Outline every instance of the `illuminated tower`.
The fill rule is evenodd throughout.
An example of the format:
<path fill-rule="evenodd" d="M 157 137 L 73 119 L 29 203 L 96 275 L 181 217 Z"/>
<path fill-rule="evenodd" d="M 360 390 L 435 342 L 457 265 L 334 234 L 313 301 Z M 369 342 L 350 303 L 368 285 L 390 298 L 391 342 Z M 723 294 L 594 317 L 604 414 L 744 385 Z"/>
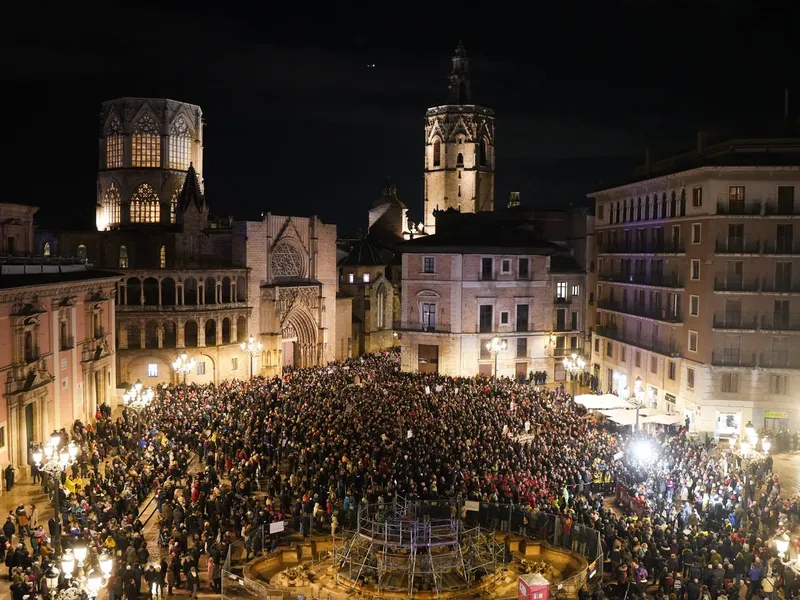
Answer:
<path fill-rule="evenodd" d="M 133 224 L 158 224 L 165 225 L 180 223 L 178 199 L 190 166 L 193 165 L 202 187 L 203 142 L 202 112 L 199 106 L 166 99 L 136 98 L 120 98 L 102 103 L 96 217 L 97 230 L 105 230 Z"/>
<path fill-rule="evenodd" d="M 434 211 L 453 208 L 462 212 L 488 211 L 494 209 L 494 180 L 495 160 L 494 151 L 495 129 L 494 111 L 471 103 L 469 64 L 464 45 L 460 42 L 452 59 L 453 65 L 449 80 L 449 103 L 427 109 L 425 121 L 425 210 L 424 223 L 426 233 L 435 234 Z"/>

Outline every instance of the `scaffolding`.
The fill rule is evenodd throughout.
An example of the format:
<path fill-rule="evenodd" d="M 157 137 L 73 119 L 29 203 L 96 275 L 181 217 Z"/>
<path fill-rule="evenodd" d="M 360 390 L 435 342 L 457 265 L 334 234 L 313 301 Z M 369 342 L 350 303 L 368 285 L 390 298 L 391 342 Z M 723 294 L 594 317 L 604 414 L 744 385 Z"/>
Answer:
<path fill-rule="evenodd" d="M 431 518 L 428 504 L 397 498 L 391 503 L 359 505 L 356 531 L 348 534 L 335 546 L 334 555 L 337 582 L 351 590 L 365 586 L 373 587 L 379 595 L 381 591 L 405 593 L 411 596 L 416 592 L 429 592 L 437 595 L 470 587 L 485 577 L 494 575 L 504 566 L 505 548 L 490 534 L 484 534 L 478 526 L 466 528 L 459 518 Z"/>

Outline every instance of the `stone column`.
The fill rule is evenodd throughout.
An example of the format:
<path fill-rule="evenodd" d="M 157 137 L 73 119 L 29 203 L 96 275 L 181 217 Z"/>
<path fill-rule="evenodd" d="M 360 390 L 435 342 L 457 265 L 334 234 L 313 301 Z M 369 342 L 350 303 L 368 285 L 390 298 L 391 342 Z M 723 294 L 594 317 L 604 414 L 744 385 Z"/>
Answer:
<path fill-rule="evenodd" d="M 238 316 L 234 316 L 231 318 L 230 335 L 230 339 L 231 343 L 238 342 L 237 328 L 237 324 Z"/>
<path fill-rule="evenodd" d="M 201 323 L 198 323 L 198 347 L 205 347 L 205 322 Z"/>
<path fill-rule="evenodd" d="M 144 306 L 145 302 L 145 298 L 143 282 L 143 278 L 139 278 L 140 280 L 140 306 Z"/>
<path fill-rule="evenodd" d="M 204 290 L 205 286 L 204 282 L 198 282 L 197 289 L 197 305 L 203 305 L 205 298 Z"/>
<path fill-rule="evenodd" d="M 178 320 L 176 324 L 176 348 L 185 348 L 185 344 L 184 327 L 185 324 L 182 320 Z"/>
<path fill-rule="evenodd" d="M 128 334 L 127 325 L 124 321 L 120 323 L 119 338 L 119 349 L 128 349 Z"/>
<path fill-rule="evenodd" d="M 143 350 L 146 346 L 146 321 L 142 320 L 139 323 L 140 347 Z"/>
<path fill-rule="evenodd" d="M 183 306 L 185 304 L 184 287 L 181 283 L 177 289 L 176 297 L 176 301 L 179 305 Z"/>
<path fill-rule="evenodd" d="M 159 349 L 163 349 L 164 330 L 163 325 L 159 324 L 156 331 L 157 333 L 157 344 Z"/>
<path fill-rule="evenodd" d="M 163 280 L 159 278 L 158 283 L 158 306 L 162 306 L 162 288 Z"/>

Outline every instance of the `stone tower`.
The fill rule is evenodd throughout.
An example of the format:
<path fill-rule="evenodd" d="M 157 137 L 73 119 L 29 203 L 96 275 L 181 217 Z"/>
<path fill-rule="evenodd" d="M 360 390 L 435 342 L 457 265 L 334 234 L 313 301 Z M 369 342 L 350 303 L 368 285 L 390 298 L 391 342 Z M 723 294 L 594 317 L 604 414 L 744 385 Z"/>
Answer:
<path fill-rule="evenodd" d="M 203 138 L 202 112 L 199 106 L 166 99 L 138 98 L 125 97 L 102 103 L 100 116 L 99 163 L 96 216 L 97 230 L 113 229 L 132 224 L 155 224 L 168 225 L 178 223 L 179 196 L 189 169 L 193 165 L 202 190 Z"/>
<path fill-rule="evenodd" d="M 449 103 L 427 109 L 425 121 L 425 214 L 424 219 L 425 233 L 435 234 L 434 211 L 453 208 L 462 212 L 474 212 L 494 210 L 494 182 L 495 160 L 494 152 L 495 122 L 493 110 L 472 104 L 468 58 L 463 43 L 459 43 L 452 60 L 453 64 L 449 80 Z"/>

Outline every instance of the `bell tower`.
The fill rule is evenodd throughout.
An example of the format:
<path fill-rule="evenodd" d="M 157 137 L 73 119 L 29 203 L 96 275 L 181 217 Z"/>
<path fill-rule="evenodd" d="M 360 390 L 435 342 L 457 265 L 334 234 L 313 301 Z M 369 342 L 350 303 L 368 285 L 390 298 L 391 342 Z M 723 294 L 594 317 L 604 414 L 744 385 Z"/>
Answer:
<path fill-rule="evenodd" d="M 425 233 L 435 234 L 434 211 L 452 208 L 464 212 L 474 212 L 494 210 L 494 181 L 495 159 L 494 153 L 495 119 L 493 110 L 472 104 L 469 65 L 469 60 L 463 43 L 459 42 L 452 60 L 452 69 L 448 79 L 449 103 L 427 109 L 425 119 L 425 149 L 424 190 L 425 214 L 424 219 Z"/>

